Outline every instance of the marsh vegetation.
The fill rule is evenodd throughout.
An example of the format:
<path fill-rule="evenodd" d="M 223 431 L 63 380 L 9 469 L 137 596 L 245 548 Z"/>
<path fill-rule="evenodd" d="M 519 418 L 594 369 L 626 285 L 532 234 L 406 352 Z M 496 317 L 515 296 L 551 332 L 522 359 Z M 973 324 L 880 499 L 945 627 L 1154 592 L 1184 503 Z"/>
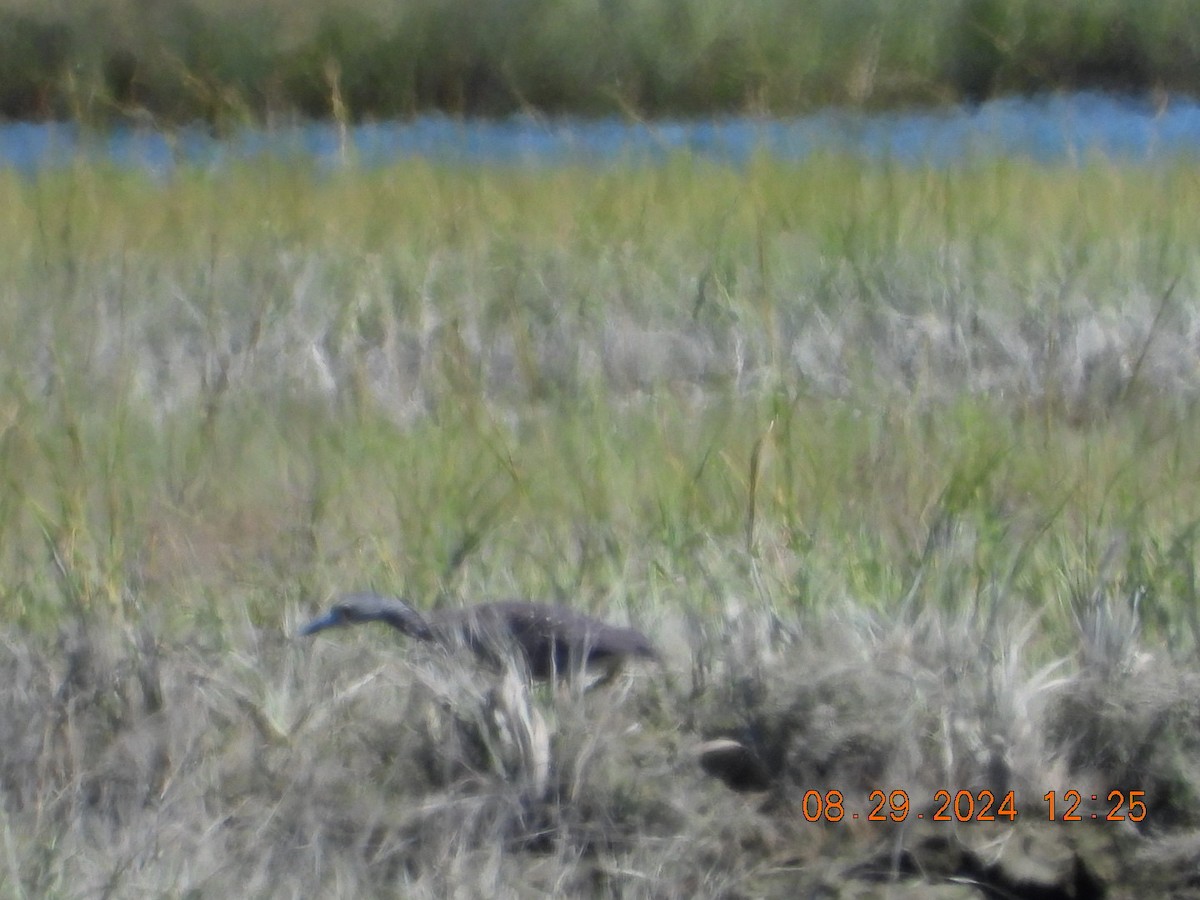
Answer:
<path fill-rule="evenodd" d="M 681 157 L 658 167 L 451 170 L 424 163 L 329 173 L 271 160 L 214 175 L 182 169 L 165 182 L 85 164 L 28 180 L 0 173 L 0 602 L 6 619 L 0 637 L 0 884 L 6 896 L 793 896 L 806 889 L 834 896 L 967 896 L 1040 884 L 1053 896 L 1187 895 L 1198 850 L 1197 588 L 1200 178 L 1194 165 L 1119 168 L 1099 160 L 1049 168 L 998 160 L 938 171 L 817 158 L 787 167 L 762 159 L 740 172 Z M 515 595 L 564 602 L 652 634 L 666 661 L 586 696 L 538 688 L 367 628 L 314 644 L 295 641 L 295 628 L 341 589 L 403 590 L 425 606 Z M 865 816 L 869 791 L 903 789 L 926 812 L 937 790 L 1014 790 L 1020 817 L 994 824 L 805 822 L 803 792 L 838 790 Z M 724 735 L 754 747 L 775 780 L 766 795 L 738 795 L 701 772 L 691 748 Z M 1145 791 L 1146 821 L 1046 823 L 1045 792 Z"/>
<path fill-rule="evenodd" d="M 761 0 L 751 4 L 713 0 L 483 0 L 465 4 L 443 0 L 306 2 L 267 0 L 249 7 L 226 0 L 169 0 L 151 4 L 129 0 L 48 5 L 21 0 L 0 1 L 0 115 L 19 118 L 65 118 L 85 122 L 153 119 L 163 124 L 204 120 L 219 129 L 289 117 L 397 118 L 430 111 L 497 116 L 519 111 L 645 116 L 745 113 L 793 114 L 831 105 L 871 107 L 975 101 L 1002 94 L 1090 89 L 1200 94 L 1200 25 L 1188 0 L 1072 0 L 1050 4 L 1009 0 L 859 0 Z"/>

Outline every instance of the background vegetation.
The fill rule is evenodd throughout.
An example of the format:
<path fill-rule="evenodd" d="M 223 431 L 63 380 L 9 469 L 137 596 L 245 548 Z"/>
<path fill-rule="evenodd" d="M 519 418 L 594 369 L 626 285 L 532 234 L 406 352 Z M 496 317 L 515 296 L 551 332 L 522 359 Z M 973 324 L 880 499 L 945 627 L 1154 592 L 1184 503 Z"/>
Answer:
<path fill-rule="evenodd" d="M 879 106 L 975 101 L 1000 93 L 1089 88 L 1200 93 L 1200 25 L 1189 0 L 1074 0 L 1050 4 L 1028 0 L 761 0 L 752 4 L 713 0 L 484 0 L 465 4 L 443 0 L 297 2 L 270 0 L 250 6 L 225 0 L 110 0 L 58 4 L 5 0 L 0 5 L 0 116 L 101 122 L 150 116 L 162 124 L 203 119 L 220 128 L 290 116 L 395 118 L 433 110 L 457 114 L 501 115 L 521 111 L 646 115 L 708 115 L 724 112 L 790 114 L 832 104 Z"/>
<path fill-rule="evenodd" d="M 1103 161 L 1048 167 L 1001 161 L 928 171 L 831 159 L 729 170 L 683 157 L 648 168 L 458 171 L 416 162 L 376 171 L 309 172 L 292 160 L 209 173 L 181 170 L 165 182 L 87 164 L 26 179 L 0 174 L 0 605 L 1 885 L 9 896 L 293 894 L 794 896 L 797 890 L 924 896 L 934 881 L 1054 896 L 1186 895 L 1197 822 L 1197 492 L 1200 176 L 1195 166 L 1115 167 Z M 542 693 L 367 630 L 300 644 L 293 629 L 337 591 L 358 586 L 411 592 L 424 605 L 511 594 L 562 600 L 647 629 L 664 648 L 664 672 L 642 672 L 606 694 Z M 938 789 L 1016 789 L 1024 818 L 992 828 L 807 825 L 797 805 L 804 790 L 838 788 L 865 814 L 869 790 L 907 788 L 917 810 Z M 1145 790 L 1152 815 L 1146 824 L 1043 824 L 1045 791 Z M 767 799 L 747 801 L 700 773 L 691 747 L 715 735 L 743 741 L 775 778 Z"/>
<path fill-rule="evenodd" d="M 404 578 L 421 595 L 462 587 L 462 559 L 497 551 L 516 586 L 561 596 L 605 589 L 614 558 L 666 572 L 718 535 L 754 557 L 776 549 L 805 558 L 860 561 L 866 596 L 896 597 L 942 518 L 970 519 L 985 547 L 1027 532 L 1043 546 L 1077 546 L 1102 556 L 1111 537 L 1170 547 L 1192 527 L 1189 447 L 1193 434 L 1197 192 L 1195 168 L 1121 169 L 1105 163 L 1051 169 L 998 161 L 946 172 L 821 159 L 789 168 L 762 161 L 743 173 L 681 158 L 666 166 L 602 171 L 447 171 L 423 163 L 319 177 L 279 162 L 214 176 L 189 171 L 168 183 L 89 167 L 0 183 L 7 402 L 4 460 L 11 495 L 0 547 L 9 584 L 46 590 L 42 531 L 70 537 L 80 603 L 119 602 L 130 570 L 143 585 L 180 593 L 187 562 L 154 557 L 186 543 L 194 553 L 232 523 L 194 518 L 235 511 L 246 533 L 226 551 L 275 562 L 303 600 L 328 589 L 311 567 L 331 553 L 358 577 Z M 1035 552 L 1021 564 L 1042 583 L 1063 561 Z M 241 572 L 213 593 L 250 589 Z M 675 563 L 642 557 L 660 546 Z"/>

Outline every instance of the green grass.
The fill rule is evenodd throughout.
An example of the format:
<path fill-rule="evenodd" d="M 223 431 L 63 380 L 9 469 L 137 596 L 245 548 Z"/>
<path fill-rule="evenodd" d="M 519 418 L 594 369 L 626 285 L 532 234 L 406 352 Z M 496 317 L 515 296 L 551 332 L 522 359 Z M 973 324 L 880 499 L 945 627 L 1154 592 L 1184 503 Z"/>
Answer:
<path fill-rule="evenodd" d="M 58 116 L 93 123 L 150 115 L 163 122 L 207 121 L 220 128 L 289 116 L 393 118 L 428 110 L 485 115 L 529 111 L 662 116 L 740 112 L 790 114 L 832 104 L 875 107 L 982 99 L 997 94 L 1085 88 L 1196 93 L 1200 88 L 1200 28 L 1186 0 L 1042 3 L 1005 0 L 909 0 L 904 3 L 765 0 L 747 5 L 720 0 L 482 0 L 468 5 L 440 0 L 257 3 L 251 11 L 225 0 L 172 0 L 148 10 L 132 2 L 76 3 L 53 11 L 23 0 L 0 3 L 0 113 L 19 118 Z"/>
<path fill-rule="evenodd" d="M 868 857 L 884 831 L 809 830 L 792 807 L 750 807 L 700 775 L 687 749 L 698 738 L 735 734 L 779 762 L 785 791 L 970 788 L 1002 769 L 1032 810 L 1044 792 L 1091 784 L 1147 790 L 1159 830 L 1099 832 L 1073 847 L 1091 866 L 1120 852 L 1170 855 L 1173 827 L 1195 827 L 1196 536 L 1200 498 L 1196 362 L 1200 181 L 1195 166 L 1118 167 L 1100 160 L 1048 168 L 1008 160 L 941 171 L 822 159 L 736 171 L 681 157 L 662 167 L 523 171 L 403 166 L 322 174 L 271 161 L 210 175 L 184 169 L 164 182 L 84 164 L 29 180 L 0 177 L 0 605 L 7 619 L 0 659 L 5 820 L 0 825 L 4 890 L 15 896 L 72 896 L 75 884 L 111 894 L 328 891 L 335 894 L 531 889 L 607 895 L 779 895 L 847 876 L 835 866 Z M 561 600 L 645 627 L 663 645 L 667 672 L 587 700 L 501 687 L 454 662 L 360 632 L 301 645 L 293 627 L 337 591 L 366 586 L 411 593 L 421 605 L 511 594 Z"/>
<path fill-rule="evenodd" d="M 760 162 L 743 174 L 681 159 L 661 169 L 529 173 L 444 171 L 422 164 L 321 178 L 274 164 L 214 178 L 185 172 L 167 185 L 87 167 L 2 185 L 7 395 L 3 548 L 6 588 L 29 617 L 62 603 L 65 585 L 48 590 L 44 541 L 69 543 L 73 588 L 85 598 L 179 594 L 230 565 L 203 593 L 249 592 L 265 612 L 281 579 L 306 598 L 358 577 L 408 585 L 421 595 L 486 586 L 499 568 L 506 589 L 602 597 L 615 577 L 695 577 L 693 553 L 717 540 L 751 561 L 783 551 L 877 606 L 893 602 L 927 561 L 932 533 L 952 523 L 977 529 L 981 569 L 1020 546 L 1022 576 L 1043 583 L 1065 562 L 1044 549 L 1072 545 L 1097 555 L 1119 533 L 1149 562 L 1193 526 L 1189 447 L 1196 437 L 1191 334 L 1199 194 L 1192 168 L 1118 170 L 1104 163 L 1046 169 L 1001 162 L 953 172 L 871 167 L 828 159 L 788 168 Z M 802 606 L 812 600 L 780 583 L 780 600 Z M 242 566 L 266 563 L 256 589 Z"/>

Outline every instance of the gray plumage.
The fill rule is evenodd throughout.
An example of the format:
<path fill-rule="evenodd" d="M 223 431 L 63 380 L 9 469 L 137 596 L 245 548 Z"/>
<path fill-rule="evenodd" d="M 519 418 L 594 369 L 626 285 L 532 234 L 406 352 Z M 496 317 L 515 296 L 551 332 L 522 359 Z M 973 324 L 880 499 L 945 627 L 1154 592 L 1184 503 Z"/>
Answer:
<path fill-rule="evenodd" d="M 367 592 L 344 595 L 323 615 L 304 625 L 299 634 L 310 635 L 329 628 L 374 621 L 385 622 L 405 634 L 419 640 L 436 642 L 451 648 L 464 647 L 493 665 L 519 652 L 531 677 L 538 679 L 561 677 L 584 668 L 605 670 L 604 682 L 614 676 L 625 660 L 632 657 L 658 660 L 658 653 L 651 641 L 636 629 L 612 625 L 585 614 L 560 605 L 518 601 L 500 601 L 451 610 L 441 610 L 424 615 L 400 599 Z"/>

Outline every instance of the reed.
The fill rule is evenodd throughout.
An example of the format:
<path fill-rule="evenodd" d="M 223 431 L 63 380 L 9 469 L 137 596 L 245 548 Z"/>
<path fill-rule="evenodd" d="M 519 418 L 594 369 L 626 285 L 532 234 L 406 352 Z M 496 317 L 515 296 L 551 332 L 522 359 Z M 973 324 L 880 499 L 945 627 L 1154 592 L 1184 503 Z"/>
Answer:
<path fill-rule="evenodd" d="M 433 109 L 454 114 L 503 115 L 519 111 L 584 114 L 703 115 L 730 112 L 794 113 L 830 105 L 882 107 L 982 99 L 998 94 L 1087 88 L 1194 93 L 1200 88 L 1200 28 L 1186 0 L 1020 3 L 997 0 L 910 0 L 906 3 L 766 0 L 749 5 L 717 0 L 616 0 L 603 4 L 574 0 L 479 0 L 468 9 L 440 0 L 258 3 L 251 11 L 223 0 L 170 0 L 149 10 L 135 2 L 78 3 L 52 9 L 23 0 L 0 3 L 0 112 L 11 117 L 67 117 L 88 123 L 151 117 L 163 123 L 205 120 L 218 129 L 293 116 L 395 118 Z"/>
<path fill-rule="evenodd" d="M 1200 182 L 1194 165 L 1120 167 L 1098 160 L 1050 168 L 1003 160 L 938 171 L 823 158 L 732 170 L 681 157 L 657 167 L 453 170 L 420 163 L 321 174 L 277 161 L 156 179 L 85 164 L 28 179 L 0 176 L 0 684 L 2 890 L 16 896 L 248 893 L 262 896 L 529 892 L 702 896 L 783 893 L 870 873 L 892 831 L 807 826 L 795 805 L 807 789 L 840 790 L 864 807 L 873 786 L 931 800 L 936 789 L 1012 785 L 1032 821 L 1049 789 L 1143 789 L 1162 830 L 1021 831 L 1056 859 L 1074 859 L 1116 891 L 1172 894 L 1191 876 L 1179 841 L 1196 826 L 1195 727 L 1197 437 L 1195 351 Z M 304 645 L 294 629 L 334 594 L 354 587 L 403 592 L 424 606 L 514 595 L 561 602 L 645 629 L 663 653 L 665 669 L 581 698 L 492 681 L 460 659 L 413 654 L 375 634 Z M 749 805 L 700 773 L 688 746 L 721 736 L 750 746 L 772 764 L 783 805 Z M 917 837 L 902 846 L 915 871 L 937 871 Z M 1103 866 L 1120 857 L 1155 861 L 1120 873 Z"/>

